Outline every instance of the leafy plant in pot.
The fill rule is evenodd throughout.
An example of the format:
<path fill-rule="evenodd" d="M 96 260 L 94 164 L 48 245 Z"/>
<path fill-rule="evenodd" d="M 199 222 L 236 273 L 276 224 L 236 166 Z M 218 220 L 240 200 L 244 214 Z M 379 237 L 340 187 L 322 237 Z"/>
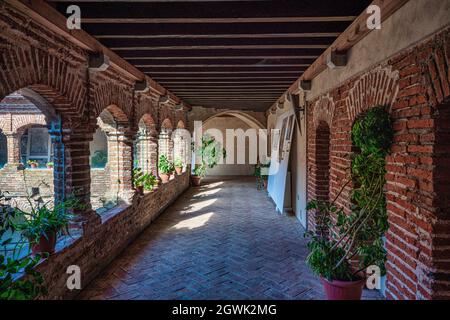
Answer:
<path fill-rule="evenodd" d="M 39 163 L 37 160 L 28 160 L 27 163 L 32 169 L 33 167 L 33 169 L 38 167 Z"/>
<path fill-rule="evenodd" d="M 202 138 L 202 143 L 200 148 L 196 151 L 201 160 L 201 164 L 196 164 L 193 170 L 193 175 L 191 175 L 191 181 L 194 186 L 200 186 L 202 178 L 206 176 L 207 170 L 209 168 L 214 168 L 218 164 L 220 160 L 226 156 L 226 151 L 219 142 L 215 140 L 215 138 L 209 135 L 204 135 Z"/>
<path fill-rule="evenodd" d="M 203 164 L 198 164 L 200 165 L 196 165 L 193 171 L 193 175 L 191 177 L 192 184 L 195 186 L 200 186 L 201 182 L 201 181 L 206 174 L 206 166 Z"/>
<path fill-rule="evenodd" d="M 170 175 L 174 170 L 174 166 L 173 165 L 168 159 L 166 155 L 162 154 L 161 154 L 159 158 L 158 166 L 159 176 L 161 179 L 162 183 L 166 183 L 169 181 Z"/>
<path fill-rule="evenodd" d="M 29 241 L 33 254 L 44 253 L 52 254 L 55 250 L 55 247 L 58 236 L 64 233 L 69 235 L 69 222 L 73 220 L 73 216 L 70 212 L 75 209 L 82 208 L 78 201 L 74 199 L 67 200 L 51 206 L 50 202 L 44 203 L 40 197 L 35 205 L 31 199 L 27 199 L 30 209 L 26 211 L 23 209 L 15 208 L 16 213 L 24 218 L 17 222 L 13 222 L 13 228 Z"/>
<path fill-rule="evenodd" d="M 29 254 L 16 254 L 17 247 L 21 247 L 26 244 L 13 238 L 14 227 L 11 222 L 17 219 L 17 213 L 12 206 L 8 204 L 10 198 L 0 190 L 0 249 L 0 300 L 28 300 L 33 299 L 42 293 L 46 293 L 46 289 L 43 284 L 44 283 L 42 275 L 33 268 L 38 264 L 41 259 L 41 255 L 32 256 Z"/>
<path fill-rule="evenodd" d="M 306 236 L 311 237 L 308 246 L 310 252 L 306 261 L 314 273 L 320 276 L 328 299 L 339 300 L 353 300 L 360 299 L 365 281 L 364 271 L 370 266 L 374 265 L 380 267 L 381 275 L 385 274 L 386 253 L 382 238 L 388 229 L 385 197 L 383 188 L 385 183 L 385 158 L 388 153 L 393 137 L 392 125 L 389 115 L 384 107 L 375 107 L 368 111 L 356 120 L 352 130 L 352 138 L 354 145 L 359 149 L 352 157 L 352 175 L 342 187 L 332 202 L 314 200 L 308 203 L 307 210 L 314 210 L 317 220 L 318 233 L 307 232 Z M 354 182 L 351 194 L 352 205 L 350 214 L 345 213 L 343 209 L 335 204 L 350 182 Z M 329 236 L 326 230 L 331 231 Z"/>
<path fill-rule="evenodd" d="M 153 174 L 149 173 L 143 173 L 141 168 L 135 168 L 133 171 L 133 184 L 136 190 L 140 195 L 144 195 L 144 190 L 150 191 L 154 189 L 156 185 L 157 187 L 158 182 L 156 178 Z"/>
<path fill-rule="evenodd" d="M 183 159 L 182 161 L 181 157 L 176 157 L 174 161 L 174 165 L 177 175 L 181 175 L 184 165 Z"/>

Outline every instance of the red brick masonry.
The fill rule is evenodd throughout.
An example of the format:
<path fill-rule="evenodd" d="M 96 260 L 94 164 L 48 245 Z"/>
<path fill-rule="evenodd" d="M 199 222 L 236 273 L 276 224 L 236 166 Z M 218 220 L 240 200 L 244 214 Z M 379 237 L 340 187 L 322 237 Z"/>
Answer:
<path fill-rule="evenodd" d="M 450 298 L 450 160 L 450 88 L 450 32 L 446 30 L 355 77 L 312 102 L 309 109 L 308 151 L 308 198 L 334 199 L 345 180 L 347 168 L 351 165 L 350 155 L 352 150 L 351 128 L 356 117 L 368 108 L 378 105 L 388 105 L 394 122 L 395 136 L 390 156 L 386 158 L 386 179 L 387 205 L 390 227 L 386 237 L 386 246 L 388 253 L 386 294 L 388 299 L 413 299 Z M 349 210 L 351 186 L 347 186 L 340 204 Z M 313 215 L 309 221 L 310 227 L 315 228 L 316 219 Z M 328 138 L 330 147 L 325 143 Z"/>

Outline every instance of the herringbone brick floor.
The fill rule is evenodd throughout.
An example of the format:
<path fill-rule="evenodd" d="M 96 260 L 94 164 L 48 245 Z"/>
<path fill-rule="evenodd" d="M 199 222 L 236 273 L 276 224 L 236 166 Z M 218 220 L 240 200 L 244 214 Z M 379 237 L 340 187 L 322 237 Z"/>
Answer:
<path fill-rule="evenodd" d="M 310 271 L 304 261 L 307 254 L 306 244 L 301 226 L 295 218 L 277 214 L 265 191 L 257 191 L 254 178 L 207 179 L 202 187 L 189 189 L 153 223 L 97 278 L 79 295 L 80 299 L 323 299 L 321 283 Z M 365 292 L 365 298 L 375 299 L 379 296 L 374 292 Z"/>

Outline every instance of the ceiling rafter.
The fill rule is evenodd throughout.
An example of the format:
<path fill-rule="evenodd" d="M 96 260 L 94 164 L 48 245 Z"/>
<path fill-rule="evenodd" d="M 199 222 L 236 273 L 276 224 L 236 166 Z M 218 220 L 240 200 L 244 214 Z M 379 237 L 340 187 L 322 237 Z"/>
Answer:
<path fill-rule="evenodd" d="M 256 1 L 154 1 L 144 0 L 121 2 L 110 0 L 48 0 L 64 16 L 68 5 L 77 3 L 81 8 L 83 29 L 139 71 L 157 81 L 186 101 L 191 104 L 200 104 L 206 107 L 218 107 L 239 108 L 265 111 L 291 84 L 307 70 L 371 2 L 371 0 L 350 1 L 320 0 L 302 0 Z"/>

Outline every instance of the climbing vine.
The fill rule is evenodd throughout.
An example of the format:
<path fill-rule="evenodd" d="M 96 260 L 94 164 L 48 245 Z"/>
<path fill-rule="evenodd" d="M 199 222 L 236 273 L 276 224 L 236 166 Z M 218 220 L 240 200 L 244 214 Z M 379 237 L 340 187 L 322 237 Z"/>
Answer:
<path fill-rule="evenodd" d="M 365 219 L 365 223 L 361 224 L 356 236 L 359 244 L 357 252 L 363 266 L 377 264 L 380 268 L 383 275 L 385 271 L 386 252 L 383 245 L 382 238 L 388 227 L 386 207 L 386 201 L 384 193 L 385 177 L 385 160 L 393 139 L 393 132 L 392 123 L 386 108 L 382 106 L 378 106 L 369 110 L 355 121 L 352 130 L 352 142 L 359 149 L 355 154 L 352 160 L 352 176 L 354 187 L 351 198 L 353 203 L 353 214 L 346 218 L 341 218 L 343 227 L 349 228 L 349 224 L 358 219 Z"/>
<path fill-rule="evenodd" d="M 329 229 L 334 231 L 330 237 L 323 234 L 314 234 L 308 231 L 307 236 L 311 237 L 308 246 L 311 251 L 307 259 L 308 264 L 316 274 L 331 280 L 344 280 L 351 281 L 358 277 L 358 273 L 372 265 L 376 265 L 380 267 L 381 274 L 385 274 L 386 253 L 383 243 L 382 238 L 388 227 L 384 190 L 385 178 L 385 159 L 393 139 L 393 132 L 391 120 L 385 107 L 379 106 L 371 109 L 359 117 L 355 122 L 352 128 L 352 141 L 357 150 L 352 157 L 352 175 L 344 185 L 334 200 L 329 203 L 315 200 L 308 203 L 307 210 L 314 210 L 324 217 L 324 223 Z M 349 182 L 353 182 L 354 188 L 351 194 L 352 208 L 349 214 L 335 204 L 337 200 Z M 353 260 L 358 261 L 358 269 L 354 270 Z M 330 218 L 333 214 L 336 218 L 335 220 Z"/>

